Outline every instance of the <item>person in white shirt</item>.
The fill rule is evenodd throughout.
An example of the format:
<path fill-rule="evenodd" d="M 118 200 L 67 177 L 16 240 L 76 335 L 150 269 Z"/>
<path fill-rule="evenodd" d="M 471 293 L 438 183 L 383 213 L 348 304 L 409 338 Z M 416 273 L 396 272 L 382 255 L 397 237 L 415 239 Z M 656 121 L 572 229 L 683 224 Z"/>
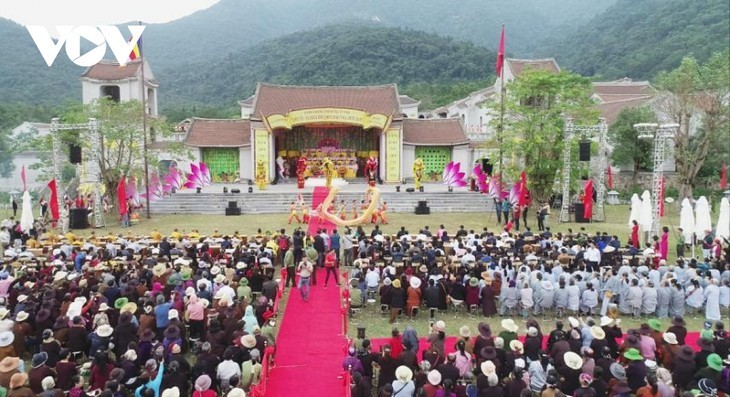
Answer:
<path fill-rule="evenodd" d="M 234 353 L 232 347 L 228 347 L 224 352 L 223 357 L 224 360 L 218 364 L 217 371 L 217 377 L 220 382 L 220 386 L 224 389 L 228 387 L 230 383 L 230 379 L 235 376 L 240 378 L 241 374 L 241 367 L 233 359 Z"/>

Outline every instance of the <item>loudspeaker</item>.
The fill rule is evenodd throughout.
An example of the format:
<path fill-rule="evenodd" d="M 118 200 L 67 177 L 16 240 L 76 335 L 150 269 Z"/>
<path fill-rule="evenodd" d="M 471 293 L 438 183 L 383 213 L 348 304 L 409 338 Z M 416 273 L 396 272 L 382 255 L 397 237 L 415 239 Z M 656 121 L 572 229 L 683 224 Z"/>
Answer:
<path fill-rule="evenodd" d="M 419 202 L 418 200 L 418 205 L 415 209 L 415 214 L 417 215 L 430 214 L 430 209 L 427 204 L 427 200 L 420 200 Z"/>
<path fill-rule="evenodd" d="M 590 141 L 586 140 L 579 142 L 579 161 L 590 161 Z"/>
<path fill-rule="evenodd" d="M 423 208 L 428 206 L 426 200 L 421 200 L 419 201 L 418 202 L 418 207 L 419 207 Z"/>
<path fill-rule="evenodd" d="M 575 216 L 575 222 L 578 223 L 588 223 L 589 219 L 584 217 L 584 213 L 585 207 L 583 203 L 576 203 L 574 204 Z"/>
<path fill-rule="evenodd" d="M 406 188 L 406 192 L 411 193 L 415 192 L 415 189 L 413 188 Z"/>
<path fill-rule="evenodd" d="M 493 171 L 493 166 L 490 162 L 490 159 L 484 157 L 481 161 L 482 170 L 489 176 L 491 176 Z"/>
<path fill-rule="evenodd" d="M 69 162 L 72 164 L 81 164 L 82 162 L 82 150 L 81 146 L 70 144 L 69 147 Z"/>
<path fill-rule="evenodd" d="M 85 229 L 89 227 L 88 216 L 89 210 L 85 208 L 74 208 L 70 210 L 69 217 L 70 217 L 69 221 L 69 225 L 71 229 Z"/>
<path fill-rule="evenodd" d="M 230 207 L 225 209 L 225 215 L 228 216 L 237 216 L 241 215 L 241 208 L 230 208 Z"/>
<path fill-rule="evenodd" d="M 228 204 L 228 208 L 237 208 L 238 206 L 237 201 L 229 201 Z"/>
<path fill-rule="evenodd" d="M 229 191 L 233 194 L 240 194 L 242 190 L 235 188 L 233 189 L 232 189 Z"/>

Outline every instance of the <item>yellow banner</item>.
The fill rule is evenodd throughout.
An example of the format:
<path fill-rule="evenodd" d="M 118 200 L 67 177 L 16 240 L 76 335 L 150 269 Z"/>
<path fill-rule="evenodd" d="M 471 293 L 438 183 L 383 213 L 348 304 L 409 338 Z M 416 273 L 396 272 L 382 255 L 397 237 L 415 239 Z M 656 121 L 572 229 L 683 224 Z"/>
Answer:
<path fill-rule="evenodd" d="M 269 132 L 265 129 L 256 129 L 254 135 L 254 157 L 255 161 L 254 168 L 254 175 L 256 171 L 256 166 L 259 161 L 263 161 L 266 166 L 267 180 L 269 180 L 269 149 L 270 151 L 269 142 Z"/>
<path fill-rule="evenodd" d="M 385 133 L 386 159 L 386 176 L 385 178 L 386 182 L 400 182 L 400 167 L 401 163 L 400 156 L 401 149 L 400 140 L 400 129 L 390 129 Z"/>
<path fill-rule="evenodd" d="M 284 115 L 276 114 L 268 116 L 266 119 L 271 129 L 280 128 L 290 129 L 295 126 L 304 124 L 325 123 L 337 123 L 362 126 L 364 129 L 375 128 L 384 129 L 388 121 L 388 116 L 381 114 L 369 114 L 363 111 L 353 109 L 339 108 L 318 108 L 312 109 L 295 110 Z"/>

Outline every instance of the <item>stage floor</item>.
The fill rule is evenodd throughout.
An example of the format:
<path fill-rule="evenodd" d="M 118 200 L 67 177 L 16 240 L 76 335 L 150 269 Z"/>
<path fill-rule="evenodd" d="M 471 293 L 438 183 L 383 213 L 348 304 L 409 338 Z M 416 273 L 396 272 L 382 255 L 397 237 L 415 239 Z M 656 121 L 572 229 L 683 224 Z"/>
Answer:
<path fill-rule="evenodd" d="M 289 180 L 292 182 L 281 183 L 274 185 L 269 184 L 264 191 L 259 190 L 255 184 L 249 187 L 253 187 L 253 194 L 288 193 L 294 193 L 298 192 L 296 180 Z M 248 194 L 249 183 L 215 183 L 202 189 L 202 193 L 222 193 L 225 186 L 229 189 L 229 193 L 231 189 L 238 189 L 243 193 Z M 343 185 L 338 185 L 333 179 L 333 186 L 339 187 L 341 192 L 363 192 L 367 186 L 361 178 L 360 180 L 348 181 Z M 405 188 L 414 188 L 413 182 L 406 184 L 389 184 L 375 185 L 383 192 L 396 192 L 396 186 L 401 186 L 401 192 L 405 192 Z M 440 183 L 423 183 L 424 191 L 429 192 L 448 192 L 448 187 Z M 304 192 L 311 193 L 315 186 L 324 186 L 324 179 L 320 178 L 309 178 L 305 184 Z M 454 194 L 464 193 L 475 194 L 473 192 L 468 191 L 466 187 L 453 189 Z M 182 189 L 175 194 L 196 194 L 195 189 Z"/>

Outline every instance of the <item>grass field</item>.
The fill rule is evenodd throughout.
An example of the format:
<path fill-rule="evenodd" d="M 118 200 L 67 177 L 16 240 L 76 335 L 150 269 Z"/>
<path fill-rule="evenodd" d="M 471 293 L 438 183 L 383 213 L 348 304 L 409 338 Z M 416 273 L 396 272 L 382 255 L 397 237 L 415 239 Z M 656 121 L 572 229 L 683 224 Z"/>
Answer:
<path fill-rule="evenodd" d="M 238 231 L 242 234 L 253 235 L 259 229 L 271 231 L 285 227 L 289 233 L 295 226 L 286 224 L 288 214 L 267 214 L 263 215 L 223 216 L 199 215 L 166 215 L 154 216 L 149 220 L 142 217 L 139 225 L 134 226 L 128 230 L 121 228 L 115 218 L 107 218 L 108 231 L 114 233 L 131 233 L 137 235 L 145 235 L 155 229 L 166 235 L 178 228 L 181 232 L 196 229 L 203 235 L 212 233 L 217 228 L 223 235 Z M 436 213 L 429 215 L 420 215 L 391 213 L 389 217 L 390 224 L 380 226 L 386 234 L 396 233 L 402 226 L 414 233 L 427 224 L 435 231 L 441 223 L 453 234 L 461 224 L 467 229 L 481 230 L 484 226 L 494 231 L 502 228 L 497 225 L 494 213 Z M 553 232 L 567 232 L 569 228 L 576 232 L 584 227 L 587 233 L 605 232 L 619 236 L 622 243 L 626 243 L 630 230 L 628 224 L 629 206 L 606 206 L 606 222 L 588 224 L 558 223 L 559 211 L 554 209 L 548 224 Z M 355 337 L 358 325 L 365 325 L 368 337 L 388 337 L 393 326 L 389 324 L 387 316 L 380 314 L 378 304 L 373 304 L 351 319 L 348 335 Z M 500 316 L 487 319 L 479 315 L 473 316 L 464 312 L 456 313 L 450 310 L 446 313 L 437 315 L 436 320 L 444 320 L 447 324 L 447 334 L 457 334 L 460 326 L 467 324 L 475 333 L 477 322 L 487 321 L 495 331 L 500 329 Z M 395 326 L 402 330 L 407 325 L 412 325 L 421 336 L 428 332 L 429 324 L 428 312 L 423 312 L 417 319 L 401 317 Z M 670 226 L 670 230 L 676 230 L 679 223 L 678 208 L 667 206 L 667 217 L 662 219 L 662 225 Z M 699 330 L 703 321 L 702 314 L 687 317 L 690 330 Z M 539 319 L 545 331 L 553 328 L 555 318 L 544 316 Z M 622 319 L 624 329 L 638 326 L 644 319 Z M 670 231 L 670 259 L 675 258 L 675 235 Z M 533 212 L 528 220 L 528 224 L 536 232 L 536 221 Z M 81 236 L 88 235 L 92 229 L 74 231 Z M 282 313 L 289 296 L 288 290 L 282 301 Z M 294 290 L 294 299 L 298 299 L 298 294 Z M 366 231 L 371 229 L 372 225 L 366 225 Z M 314 295 L 319 287 L 313 287 Z M 524 324 L 523 320 L 517 320 L 519 324 Z M 668 319 L 662 322 L 668 326 Z"/>

